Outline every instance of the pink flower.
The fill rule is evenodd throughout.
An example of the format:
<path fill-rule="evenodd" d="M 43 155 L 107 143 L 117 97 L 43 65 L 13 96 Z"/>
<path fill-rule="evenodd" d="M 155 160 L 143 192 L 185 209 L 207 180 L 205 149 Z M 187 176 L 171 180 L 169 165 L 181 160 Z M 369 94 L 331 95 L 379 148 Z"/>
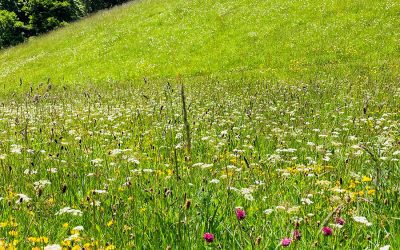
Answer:
<path fill-rule="evenodd" d="M 288 238 L 284 238 L 283 240 L 282 238 L 281 245 L 284 247 L 286 247 L 290 245 L 292 241 L 292 240 Z"/>
<path fill-rule="evenodd" d="M 214 235 L 211 233 L 207 233 L 209 232 L 205 233 L 203 237 L 205 240 L 205 241 L 210 243 L 214 241 Z"/>
<path fill-rule="evenodd" d="M 322 230 L 322 232 L 324 236 L 328 236 L 332 235 L 333 231 L 333 229 L 329 227 L 323 227 Z"/>
<path fill-rule="evenodd" d="M 336 220 L 336 224 L 343 225 L 345 224 L 345 220 L 343 218 L 339 217 L 337 218 L 336 218 L 335 222 Z"/>
<path fill-rule="evenodd" d="M 299 230 L 295 230 L 293 233 L 293 240 L 300 240 L 301 238 L 301 232 L 300 234 Z"/>
<path fill-rule="evenodd" d="M 241 220 L 245 218 L 246 216 L 246 215 L 245 211 L 240 208 L 236 208 L 236 216 L 238 220 Z"/>

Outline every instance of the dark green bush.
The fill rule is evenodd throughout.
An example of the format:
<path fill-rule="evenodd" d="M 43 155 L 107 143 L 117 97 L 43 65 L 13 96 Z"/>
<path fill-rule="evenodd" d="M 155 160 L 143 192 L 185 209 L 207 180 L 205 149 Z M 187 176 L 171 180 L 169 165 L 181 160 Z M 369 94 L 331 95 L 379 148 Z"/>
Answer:
<path fill-rule="evenodd" d="M 24 27 L 23 23 L 19 21 L 17 15 L 13 12 L 12 12 L 5 10 L 0 10 L 0 48 L 6 47 L 12 45 L 18 44 L 24 40 Z"/>
<path fill-rule="evenodd" d="M 89 13 L 97 11 L 106 8 L 129 1 L 127 0 L 0 0 L 0 48 L 6 47 L 12 45 L 22 42 L 26 38 L 44 33 L 64 25 L 69 22 L 76 20 Z"/>
<path fill-rule="evenodd" d="M 128 1 L 129 0 L 82 0 L 82 1 L 85 6 L 88 13 L 94 12 L 99 10 L 112 7 L 116 5 L 121 4 Z"/>
<path fill-rule="evenodd" d="M 57 27 L 61 26 L 67 22 L 73 21 L 79 18 L 84 15 L 84 8 L 78 1 L 70 0 L 57 1 L 51 0 L 27 0 L 22 9 L 28 18 L 29 16 L 28 26 L 35 35 L 49 31 Z"/>

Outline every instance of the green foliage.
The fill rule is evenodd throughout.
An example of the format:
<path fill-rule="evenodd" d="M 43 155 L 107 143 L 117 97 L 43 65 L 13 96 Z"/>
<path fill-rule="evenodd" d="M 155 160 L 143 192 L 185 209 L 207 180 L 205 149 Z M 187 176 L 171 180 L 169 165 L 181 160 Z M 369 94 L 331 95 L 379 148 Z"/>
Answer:
<path fill-rule="evenodd" d="M 97 1 L 87 0 L 18 0 L 14 1 L 10 0 L 0 0 L 0 10 L 4 10 L 14 14 L 12 17 L 8 14 L 4 19 L 8 19 L 7 24 L 2 25 L 7 26 L 6 33 L 2 35 L 2 47 L 16 44 L 24 40 L 24 38 L 41 34 L 62 26 L 63 26 L 69 22 L 76 20 L 91 12 L 105 8 L 109 8 L 117 4 L 125 2 L 127 0 L 114 0 L 110 1 L 104 0 Z M 10 24 L 14 18 L 18 25 Z M 22 25 L 24 28 L 24 32 L 21 32 Z"/>
<path fill-rule="evenodd" d="M 88 13 L 107 8 L 109 8 L 118 4 L 121 4 L 128 1 L 129 0 L 82 0 L 82 1 L 84 4 Z"/>
<path fill-rule="evenodd" d="M 10 12 L 6 10 L 0 10 L 0 48 L 12 45 L 14 45 L 22 41 L 23 41 L 23 37 L 22 33 L 23 27 L 23 23 L 19 21 L 18 20 L 17 16 L 14 12 Z"/>
<path fill-rule="evenodd" d="M 82 7 L 78 5 L 76 1 L 68 0 L 61 1 L 47 0 L 28 0 L 26 4 L 24 5 L 23 10 L 29 18 L 29 26 L 32 31 L 36 34 L 40 34 L 61 26 L 70 21 L 76 20 L 84 14 Z"/>

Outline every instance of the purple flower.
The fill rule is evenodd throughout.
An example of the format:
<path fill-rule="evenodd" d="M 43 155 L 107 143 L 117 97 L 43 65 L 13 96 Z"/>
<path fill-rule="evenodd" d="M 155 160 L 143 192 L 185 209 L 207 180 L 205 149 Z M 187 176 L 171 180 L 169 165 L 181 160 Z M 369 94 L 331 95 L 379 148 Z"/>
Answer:
<path fill-rule="evenodd" d="M 336 224 L 343 225 L 345 224 L 345 220 L 343 218 L 339 217 L 337 218 L 336 218 L 335 222 L 336 220 Z"/>
<path fill-rule="evenodd" d="M 286 247 L 290 245 L 292 241 L 292 240 L 288 238 L 284 238 L 283 240 L 282 238 L 281 245 L 284 247 Z"/>
<path fill-rule="evenodd" d="M 323 227 L 322 230 L 322 232 L 324 236 L 328 236 L 332 235 L 333 231 L 333 229 L 329 227 Z"/>
<path fill-rule="evenodd" d="M 238 220 L 241 220 L 245 218 L 246 216 L 246 215 L 245 211 L 240 208 L 236 208 L 236 216 Z"/>
<path fill-rule="evenodd" d="M 212 233 L 208 233 L 208 232 L 204 234 L 203 237 L 205 240 L 205 241 L 210 243 L 214 241 L 214 235 Z"/>
<path fill-rule="evenodd" d="M 300 240 L 301 238 L 301 232 L 300 234 L 299 230 L 295 230 L 293 233 L 293 240 Z"/>

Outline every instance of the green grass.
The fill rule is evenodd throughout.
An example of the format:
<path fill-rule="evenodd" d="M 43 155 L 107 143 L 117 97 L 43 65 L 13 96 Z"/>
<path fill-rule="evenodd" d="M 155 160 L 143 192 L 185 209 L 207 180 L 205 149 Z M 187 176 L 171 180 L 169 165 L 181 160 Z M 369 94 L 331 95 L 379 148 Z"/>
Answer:
<path fill-rule="evenodd" d="M 134 87 L 119 85 L 110 88 L 74 89 L 70 91 L 51 89 L 41 98 L 28 98 L 5 101 L 1 107 L 0 132 L 0 206 L 0 244 L 12 244 L 16 240 L 19 249 L 56 244 L 96 249 L 112 245 L 118 249 L 165 249 L 170 246 L 174 249 L 276 249 L 284 237 L 292 237 L 292 233 L 297 227 L 303 238 L 292 243 L 291 249 L 377 249 L 385 245 L 391 245 L 392 249 L 400 249 L 400 193 L 398 181 L 400 177 L 400 122 L 400 89 L 398 85 L 366 83 L 354 85 L 350 83 L 325 82 L 289 85 L 275 84 L 259 81 L 232 81 L 226 82 L 199 82 L 186 88 L 187 109 L 192 141 L 191 152 L 187 151 L 179 85 L 143 84 Z M 82 217 L 71 214 L 56 215 L 65 206 L 82 211 Z M 235 215 L 235 207 L 242 207 L 248 216 L 239 222 Z M 320 230 L 324 225 L 333 228 L 333 235 L 324 237 Z M 354 220 L 353 216 L 364 216 L 373 226 L 367 226 Z M 206 243 L 202 237 L 205 232 L 214 233 L 214 243 Z M 69 241 L 75 226 L 83 226 L 76 239 Z M 346 221 L 341 229 L 334 227 L 336 218 L 342 218 Z M 30 237 L 47 237 L 48 242 L 34 243 Z M 50 181 L 48 185 L 37 187 L 34 183 L 41 180 Z M 31 200 L 20 203 L 19 194 L 27 195 Z M 314 203 L 307 205 L 301 201 L 307 197 Z M 100 189 L 107 193 L 95 193 Z"/>
<path fill-rule="evenodd" d="M 279 249 L 283 238 L 292 238 L 294 229 L 300 231 L 302 240 L 292 242 L 288 249 L 377 249 L 388 244 L 393 249 L 400 249 L 400 70 L 399 28 L 400 3 L 396 1 L 180 1 L 150 1 L 143 0 L 103 12 L 16 47 L 0 52 L 0 81 L 3 85 L 0 94 L 0 249 L 39 249 L 52 244 L 64 245 L 66 249 L 243 249 Z M 189 130 L 184 119 L 180 84 L 185 84 Z M 245 210 L 246 217 L 239 221 L 234 212 L 238 206 Z M 215 241 L 209 244 L 202 238 L 206 231 L 215 235 Z M 333 228 L 332 236 L 324 236 L 320 229 L 326 226 Z M 356 221 L 357 216 L 365 217 L 371 226 Z M 338 218 L 346 220 L 341 229 L 335 224 Z M 67 207 L 74 209 L 75 213 L 59 213 Z M 191 150 L 188 146 L 187 132 L 191 138 Z"/>
<path fill-rule="evenodd" d="M 33 39 L 22 45 L 0 52 L 0 82 L 7 91 L 14 90 L 21 77 L 25 85 L 47 82 L 48 78 L 54 83 L 79 83 L 96 82 L 100 84 L 110 80 L 121 82 L 142 79 L 143 77 L 163 79 L 180 77 L 207 76 L 255 75 L 262 78 L 288 81 L 307 81 L 311 79 L 356 79 L 361 76 L 373 79 L 395 79 L 399 78 L 400 52 L 400 5 L 398 1 L 285 1 L 277 0 L 269 1 L 251 0 L 222 1 L 144 0 L 134 2 L 108 11 L 102 12 L 44 36 Z"/>

